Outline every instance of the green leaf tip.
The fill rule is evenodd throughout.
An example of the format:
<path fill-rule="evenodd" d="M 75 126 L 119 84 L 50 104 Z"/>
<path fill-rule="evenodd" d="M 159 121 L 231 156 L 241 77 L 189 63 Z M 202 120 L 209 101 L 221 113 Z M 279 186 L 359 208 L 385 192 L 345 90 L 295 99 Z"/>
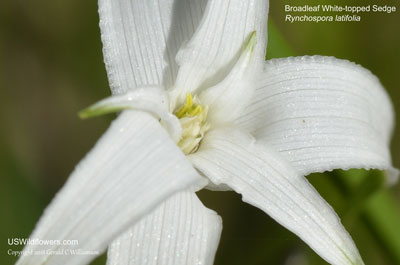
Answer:
<path fill-rule="evenodd" d="M 78 112 L 78 115 L 80 119 L 86 119 L 94 117 L 101 116 L 106 114 L 115 113 L 126 109 L 129 107 L 123 106 L 110 106 L 104 105 L 100 106 L 94 105 L 93 106 L 89 106 L 89 107 L 82 110 L 83 111 Z"/>
<path fill-rule="evenodd" d="M 257 36 L 256 31 L 253 31 L 250 35 L 248 40 L 245 46 L 245 50 L 248 51 L 253 52 L 255 46 L 257 42 Z"/>

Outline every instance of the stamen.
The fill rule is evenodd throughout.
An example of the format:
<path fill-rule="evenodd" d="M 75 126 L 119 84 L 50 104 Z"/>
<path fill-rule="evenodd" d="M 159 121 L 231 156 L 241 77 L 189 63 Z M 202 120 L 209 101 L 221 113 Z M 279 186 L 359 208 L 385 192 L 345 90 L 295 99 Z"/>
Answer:
<path fill-rule="evenodd" d="M 193 104 L 193 99 L 191 93 L 187 93 L 186 97 L 186 101 L 189 106 L 191 107 Z"/>
<path fill-rule="evenodd" d="M 195 104 L 193 102 L 193 98 L 191 93 L 187 93 L 186 97 L 186 101 L 184 105 L 177 111 L 176 110 L 175 114 L 178 118 L 182 118 L 186 117 L 195 116 L 203 111 L 203 109 L 201 105 Z"/>
<path fill-rule="evenodd" d="M 196 152 L 204 135 L 210 126 L 206 122 L 208 109 L 207 106 L 203 106 L 198 103 L 198 99 L 193 97 L 191 93 L 187 93 L 186 97 L 186 101 L 175 113 L 176 117 L 178 118 L 182 128 L 182 136 L 178 144 L 178 145 L 182 150 L 185 154 L 190 154 Z"/>
<path fill-rule="evenodd" d="M 191 116 L 194 116 L 201 113 L 203 109 L 200 105 L 197 105 L 193 110 L 192 108 L 189 112 L 188 110 L 188 114 Z"/>
<path fill-rule="evenodd" d="M 186 100 L 185 104 L 174 114 L 179 118 L 180 118 L 184 117 L 187 112 L 193 107 L 193 99 L 191 93 L 187 93 L 186 98 Z"/>

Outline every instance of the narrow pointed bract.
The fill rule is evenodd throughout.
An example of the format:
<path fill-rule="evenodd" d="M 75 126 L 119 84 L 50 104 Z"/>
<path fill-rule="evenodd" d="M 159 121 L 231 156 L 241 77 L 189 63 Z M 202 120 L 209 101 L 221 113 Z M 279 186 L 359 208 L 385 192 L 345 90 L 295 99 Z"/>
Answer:
<path fill-rule="evenodd" d="M 257 42 L 257 34 L 254 30 L 250 35 L 246 41 L 240 56 L 224 79 L 213 87 L 208 88 L 201 92 L 199 97 L 201 101 L 209 107 L 210 111 L 209 118 L 210 122 L 215 123 L 230 122 L 242 112 L 247 103 L 253 95 L 255 86 L 251 84 L 254 79 L 255 67 L 254 49 L 255 49 Z"/>
<path fill-rule="evenodd" d="M 182 129 L 176 116 L 169 112 L 168 107 L 168 95 L 164 89 L 160 87 L 144 87 L 142 88 L 138 88 L 120 95 L 115 95 L 100 101 L 79 112 L 79 117 L 83 119 L 99 116 L 106 114 L 118 112 L 125 110 L 129 110 L 144 111 L 149 113 L 160 120 L 169 133 L 174 142 L 178 142 L 182 133 Z"/>

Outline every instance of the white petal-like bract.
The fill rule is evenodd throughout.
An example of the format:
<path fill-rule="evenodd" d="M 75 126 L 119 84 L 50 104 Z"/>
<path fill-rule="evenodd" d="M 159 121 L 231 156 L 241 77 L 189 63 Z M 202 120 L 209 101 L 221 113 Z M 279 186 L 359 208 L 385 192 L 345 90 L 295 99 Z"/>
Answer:
<path fill-rule="evenodd" d="M 243 109 L 247 106 L 248 102 L 252 97 L 255 87 L 253 81 L 256 74 L 254 70 L 254 48 L 256 47 L 257 41 L 256 32 L 252 32 L 249 37 L 249 39 L 243 44 L 242 53 L 238 60 L 225 78 L 215 86 L 208 88 L 201 92 L 199 96 L 201 103 L 209 107 L 208 120 L 211 124 L 217 124 L 220 126 L 225 123 L 229 123 L 242 114 Z"/>
<path fill-rule="evenodd" d="M 261 71 L 265 56 L 266 38 L 266 28 L 268 9 L 268 1 L 262 0 L 228 0 L 224 1 L 216 0 L 209 0 L 203 17 L 195 33 L 188 43 L 180 49 L 176 59 L 180 67 L 175 85 L 175 89 L 179 91 L 178 96 L 178 104 L 183 102 L 186 92 L 192 92 L 198 89 L 206 88 L 217 84 L 229 73 L 241 54 L 243 46 L 252 32 L 257 31 L 257 45 L 254 52 L 254 60 Z"/>
<path fill-rule="evenodd" d="M 109 82 L 113 94 L 119 94 L 143 85 L 161 85 L 169 88 L 175 81 L 178 66 L 175 61 L 175 57 L 182 44 L 190 39 L 201 20 L 207 0 L 187 0 L 183 1 L 177 0 L 99 0 L 99 8 L 101 35 L 103 44 L 103 51 Z"/>
<path fill-rule="evenodd" d="M 336 169 L 360 168 L 388 170 L 388 182 L 393 183 L 397 178 L 397 170 L 392 168 L 389 144 L 393 127 L 394 113 L 390 99 L 378 79 L 367 70 L 358 65 L 331 57 L 312 56 L 267 60 L 264 71 L 257 81 L 257 88 L 251 101 L 243 115 L 237 122 L 240 126 L 254 135 L 258 141 L 263 141 L 270 145 L 288 159 L 295 168 L 305 175 L 314 172 L 321 172 Z"/>
<path fill-rule="evenodd" d="M 208 209 L 204 206 L 193 192 L 180 192 L 173 196 L 163 203 L 154 211 L 149 214 L 114 241 L 108 250 L 107 261 L 107 265 L 186 265 L 190 264 L 207 265 L 212 265 L 214 260 L 215 253 L 218 245 L 222 227 L 222 219 L 213 211 Z"/>
<path fill-rule="evenodd" d="M 16 265 L 28 265 L 35 264 L 58 265 L 62 264 L 75 265 L 86 264 L 97 255 L 90 255 L 57 255 L 46 251 L 71 250 L 93 251 L 100 255 L 114 239 L 142 217 L 155 208 L 160 203 L 176 192 L 203 185 L 203 180 L 197 173 L 192 166 L 156 119 L 147 113 L 132 111 L 127 111 L 119 116 L 84 159 L 80 162 L 66 183 L 53 200 L 44 213 L 30 237 L 45 240 L 78 240 L 78 245 L 27 245 L 24 251 L 45 251 L 45 254 L 21 256 Z"/>
<path fill-rule="evenodd" d="M 252 137 L 237 130 L 228 129 L 216 130 L 207 134 L 198 152 L 189 156 L 195 167 L 216 184 L 224 183 L 243 196 L 243 200 L 261 209 L 281 224 L 304 240 L 312 249 L 328 262 L 334 265 L 345 265 L 364 264 L 355 245 L 334 211 L 305 178 L 297 173 L 280 155 L 263 145 L 258 145 Z"/>

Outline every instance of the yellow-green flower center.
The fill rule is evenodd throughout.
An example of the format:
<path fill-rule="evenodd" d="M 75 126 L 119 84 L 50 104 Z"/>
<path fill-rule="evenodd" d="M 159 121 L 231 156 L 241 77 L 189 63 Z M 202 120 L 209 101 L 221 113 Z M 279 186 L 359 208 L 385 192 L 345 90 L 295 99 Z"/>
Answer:
<path fill-rule="evenodd" d="M 182 136 L 178 144 L 178 145 L 185 154 L 190 154 L 196 152 L 204 135 L 210 127 L 206 120 L 207 119 L 208 107 L 200 104 L 197 98 L 193 98 L 191 94 L 187 92 L 186 98 L 186 102 L 176 111 L 174 113 L 179 120 L 182 128 Z"/>

